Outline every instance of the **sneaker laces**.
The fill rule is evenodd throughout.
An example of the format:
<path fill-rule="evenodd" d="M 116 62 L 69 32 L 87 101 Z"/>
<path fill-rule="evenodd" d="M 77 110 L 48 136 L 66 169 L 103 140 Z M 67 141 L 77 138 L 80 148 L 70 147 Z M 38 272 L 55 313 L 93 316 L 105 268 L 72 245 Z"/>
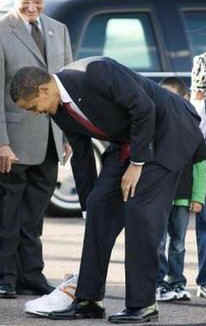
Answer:
<path fill-rule="evenodd" d="M 78 276 L 75 274 L 71 274 L 66 276 L 68 277 L 63 279 L 65 280 L 57 286 L 55 290 L 52 291 L 49 295 L 45 295 L 39 298 L 39 299 L 47 296 L 50 302 L 50 299 L 55 301 L 56 297 L 58 301 L 58 292 L 60 291 L 68 295 L 69 295 L 68 290 L 67 292 L 67 287 L 69 287 L 74 290 L 76 290 L 76 288 L 75 284 L 77 284 Z M 72 282 L 75 285 L 71 285 Z M 66 287 L 66 291 L 65 289 Z"/>
<path fill-rule="evenodd" d="M 78 276 L 76 275 L 71 275 L 59 286 L 59 290 L 61 291 L 74 300 L 75 298 L 74 291 L 75 293 L 77 281 L 78 280 Z"/>

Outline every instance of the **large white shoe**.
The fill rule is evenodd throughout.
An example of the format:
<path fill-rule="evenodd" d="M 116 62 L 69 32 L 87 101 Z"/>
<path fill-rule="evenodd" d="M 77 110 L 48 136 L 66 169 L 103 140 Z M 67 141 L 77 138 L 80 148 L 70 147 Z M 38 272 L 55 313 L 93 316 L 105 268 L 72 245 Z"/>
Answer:
<path fill-rule="evenodd" d="M 77 281 L 78 278 L 77 275 L 70 275 L 53 291 L 48 295 L 43 295 L 43 296 L 33 300 L 31 300 L 25 303 L 24 311 L 29 314 L 37 315 L 42 316 L 48 316 L 49 313 L 53 311 L 57 311 L 66 309 L 71 303 L 74 299 L 74 294 L 76 289 Z"/>

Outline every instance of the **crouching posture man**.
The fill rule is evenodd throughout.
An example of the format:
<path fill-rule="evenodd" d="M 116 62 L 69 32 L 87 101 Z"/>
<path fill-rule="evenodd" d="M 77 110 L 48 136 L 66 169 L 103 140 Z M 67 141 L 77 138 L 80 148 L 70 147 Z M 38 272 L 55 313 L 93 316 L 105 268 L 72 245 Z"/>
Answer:
<path fill-rule="evenodd" d="M 120 231 L 125 227 L 126 309 L 109 317 L 111 323 L 138 323 L 158 320 L 158 310 L 155 300 L 155 290 L 158 267 L 158 248 L 181 170 L 188 162 L 206 159 L 206 152 L 203 143 L 203 137 L 198 127 L 200 119 L 192 105 L 181 97 L 170 92 L 151 81 L 109 58 L 101 58 L 92 60 L 82 60 L 69 69 L 53 75 L 34 67 L 27 67 L 19 70 L 13 79 L 10 92 L 13 100 L 21 108 L 38 113 L 50 114 L 54 120 L 64 131 L 73 150 L 72 167 L 82 208 L 87 210 L 86 229 L 78 283 L 74 302 L 65 311 L 51 312 L 48 317 L 54 319 L 104 318 L 105 311 L 101 303 L 104 296 L 106 276 L 112 248 Z M 103 155 L 103 166 L 100 176 L 97 178 L 91 140 L 92 137 L 111 141 L 111 145 Z"/>

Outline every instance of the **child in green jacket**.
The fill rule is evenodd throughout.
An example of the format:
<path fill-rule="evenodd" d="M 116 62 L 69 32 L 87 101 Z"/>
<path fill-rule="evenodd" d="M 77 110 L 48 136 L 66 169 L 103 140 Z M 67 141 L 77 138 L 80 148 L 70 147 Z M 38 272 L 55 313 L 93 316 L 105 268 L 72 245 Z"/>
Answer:
<path fill-rule="evenodd" d="M 184 268 L 185 246 L 185 237 L 188 225 L 190 212 L 197 213 L 201 211 L 205 201 L 206 189 L 206 161 L 202 161 L 193 165 L 189 164 L 185 168 L 179 182 L 177 192 L 168 220 L 168 224 L 162 238 L 160 246 L 160 265 L 159 274 L 157 280 L 157 286 L 156 297 L 157 301 L 186 300 L 190 300 L 191 296 L 189 292 L 185 289 L 186 283 L 186 279 L 183 273 Z M 182 79 L 175 77 L 170 77 L 165 79 L 161 83 L 162 86 L 173 92 L 184 97 L 189 100 L 189 96 L 187 88 Z M 167 236 L 169 233 L 168 254 L 168 258 L 166 255 L 166 248 Z"/>

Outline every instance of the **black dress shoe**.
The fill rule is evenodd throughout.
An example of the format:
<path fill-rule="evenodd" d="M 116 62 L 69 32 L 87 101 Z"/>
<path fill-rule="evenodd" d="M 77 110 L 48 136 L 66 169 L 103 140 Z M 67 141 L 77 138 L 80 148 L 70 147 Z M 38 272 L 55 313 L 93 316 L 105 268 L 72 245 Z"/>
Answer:
<path fill-rule="evenodd" d="M 91 319 L 89 318 L 96 319 L 101 319 L 105 318 L 105 309 L 99 306 L 96 302 L 88 301 L 83 301 L 79 302 L 75 299 L 72 304 L 68 307 L 68 309 L 60 311 L 54 311 L 50 313 L 46 316 L 50 319 L 57 320 L 65 320 L 84 319 Z"/>
<path fill-rule="evenodd" d="M 37 295 L 37 296 L 46 294 L 50 294 L 55 288 L 46 282 L 26 282 L 22 284 L 17 284 L 16 289 L 17 294 L 20 295 Z"/>
<path fill-rule="evenodd" d="M 158 311 L 157 306 L 155 303 L 154 305 L 143 308 L 137 309 L 130 309 L 128 308 L 119 313 L 109 316 L 108 321 L 112 323 L 120 324 L 133 323 L 139 323 L 154 322 L 158 321 L 159 314 Z"/>
<path fill-rule="evenodd" d="M 7 283 L 9 284 L 0 284 L 0 298 L 15 298 L 17 297 L 15 287 L 13 284 Z"/>

